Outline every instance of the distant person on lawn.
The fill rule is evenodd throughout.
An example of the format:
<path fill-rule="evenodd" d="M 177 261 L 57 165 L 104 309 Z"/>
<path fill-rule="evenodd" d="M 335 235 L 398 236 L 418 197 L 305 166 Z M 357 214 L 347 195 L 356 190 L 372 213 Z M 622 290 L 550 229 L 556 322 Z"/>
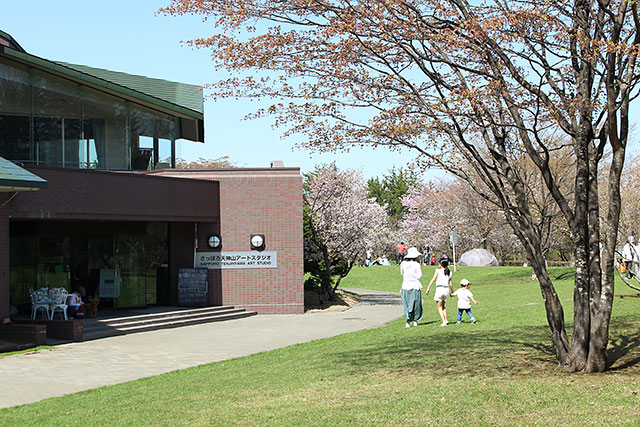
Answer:
<path fill-rule="evenodd" d="M 396 246 L 397 252 L 397 264 L 399 265 L 404 260 L 405 254 L 407 250 L 407 245 L 403 242 L 399 242 L 401 243 Z"/>
<path fill-rule="evenodd" d="M 458 305 L 457 324 L 461 324 L 462 315 L 465 311 L 471 320 L 471 323 L 475 323 L 476 319 L 471 311 L 471 302 L 478 305 L 478 302 L 474 299 L 473 295 L 469 289 L 470 287 L 470 282 L 466 279 L 462 279 L 460 283 L 461 287 L 450 295 L 458 297 Z"/>
<path fill-rule="evenodd" d="M 437 303 L 437 307 L 440 318 L 442 322 L 440 326 L 447 326 L 448 322 L 447 320 L 446 303 L 450 294 L 453 293 L 453 290 L 451 278 L 452 277 L 451 272 L 448 267 L 449 263 L 449 258 L 445 255 L 439 260 L 439 267 L 435 270 L 434 275 L 429 284 L 426 293 L 428 295 L 431 287 L 434 282 L 436 283 L 436 287 L 434 297 L 434 299 Z"/>
<path fill-rule="evenodd" d="M 400 266 L 401 274 L 403 278 L 401 290 L 401 297 L 403 305 L 406 323 L 405 327 L 418 326 L 418 321 L 422 319 L 423 310 L 422 303 L 422 285 L 420 281 L 422 277 L 422 272 L 419 260 L 421 255 L 415 247 L 409 248 L 405 257 Z"/>

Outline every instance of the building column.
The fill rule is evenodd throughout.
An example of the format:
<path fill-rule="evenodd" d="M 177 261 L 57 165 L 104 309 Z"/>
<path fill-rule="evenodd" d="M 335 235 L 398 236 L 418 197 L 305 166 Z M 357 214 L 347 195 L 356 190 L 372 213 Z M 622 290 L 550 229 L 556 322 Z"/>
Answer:
<path fill-rule="evenodd" d="M 9 254 L 10 244 L 9 221 L 9 216 L 8 207 L 4 205 L 12 193 L 0 193 L 0 319 L 10 316 L 10 258 Z"/>
<path fill-rule="evenodd" d="M 171 281 L 170 288 L 170 305 L 178 305 L 178 273 L 180 268 L 193 268 L 194 264 L 195 250 L 195 223 L 189 222 L 171 222 L 169 225 L 169 271 Z"/>

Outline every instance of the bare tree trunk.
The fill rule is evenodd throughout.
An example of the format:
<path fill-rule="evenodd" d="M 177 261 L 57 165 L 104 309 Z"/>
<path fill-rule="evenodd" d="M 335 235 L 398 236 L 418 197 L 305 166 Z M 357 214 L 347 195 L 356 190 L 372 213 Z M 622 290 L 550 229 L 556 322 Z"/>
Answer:
<path fill-rule="evenodd" d="M 589 283 L 589 311 L 590 323 L 588 355 L 586 363 L 583 370 L 587 372 L 603 372 L 606 367 L 606 350 L 608 338 L 608 331 L 609 315 L 606 315 L 606 326 L 603 322 L 603 310 L 607 308 L 599 301 L 602 294 L 602 273 L 599 248 L 600 236 L 600 216 L 598 190 L 598 164 L 600 157 L 594 143 L 590 141 L 589 146 L 589 184 L 588 193 L 589 197 L 588 232 L 588 257 Z M 599 341 L 603 338 L 602 333 L 604 329 L 605 337 L 604 347 Z"/>
<path fill-rule="evenodd" d="M 569 341 L 565 331 L 564 316 L 563 308 L 546 269 L 544 265 L 544 261 L 540 262 L 540 257 L 530 256 L 530 260 L 532 268 L 538 279 L 546 311 L 548 323 L 552 332 L 552 338 L 556 353 L 556 357 L 561 367 L 564 369 L 570 364 L 569 345 Z"/>
<path fill-rule="evenodd" d="M 625 156 L 625 146 L 621 144 L 615 144 L 609 174 L 609 209 L 607 213 L 607 229 L 605 233 L 604 245 L 602 249 L 602 260 L 600 254 L 599 240 L 592 240 L 592 257 L 591 268 L 593 277 L 597 276 L 600 280 L 592 282 L 590 307 L 591 313 L 591 336 L 588 359 L 585 371 L 590 372 L 603 372 L 607 367 L 606 350 L 608 343 L 608 336 L 614 290 L 614 271 L 613 261 L 621 207 L 620 182 Z"/>
<path fill-rule="evenodd" d="M 322 248 L 323 259 L 324 265 L 320 272 L 321 286 L 321 290 L 330 300 L 334 300 L 335 296 L 332 285 L 332 267 L 330 258 L 328 250 L 324 245 Z"/>
<path fill-rule="evenodd" d="M 341 273 L 339 274 L 333 287 L 333 292 L 335 296 L 335 292 L 338 288 L 342 279 L 347 276 L 357 261 L 357 255 L 353 255 L 355 256 L 350 260 L 349 259 L 348 268 L 345 270 L 341 271 Z"/>
<path fill-rule="evenodd" d="M 569 372 L 576 372 L 584 369 L 588 355 L 590 328 L 589 289 L 589 271 L 586 260 L 586 252 L 584 246 L 576 247 L 575 255 L 576 257 L 576 272 L 574 282 L 574 327 L 572 337 L 570 352 L 570 364 L 563 368 Z"/>

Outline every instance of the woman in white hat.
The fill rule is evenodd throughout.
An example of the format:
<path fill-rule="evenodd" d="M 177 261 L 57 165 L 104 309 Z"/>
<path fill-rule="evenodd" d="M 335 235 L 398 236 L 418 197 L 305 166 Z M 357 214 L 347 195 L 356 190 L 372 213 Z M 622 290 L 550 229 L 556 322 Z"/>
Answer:
<path fill-rule="evenodd" d="M 422 294 L 421 296 L 422 285 L 420 281 L 422 277 L 422 272 L 419 260 L 422 254 L 414 247 L 410 247 L 400 266 L 400 269 L 403 280 L 401 290 L 401 297 L 403 305 L 406 323 L 406 329 L 412 326 L 418 326 L 418 321 L 421 320 L 423 311 L 422 304 Z"/>

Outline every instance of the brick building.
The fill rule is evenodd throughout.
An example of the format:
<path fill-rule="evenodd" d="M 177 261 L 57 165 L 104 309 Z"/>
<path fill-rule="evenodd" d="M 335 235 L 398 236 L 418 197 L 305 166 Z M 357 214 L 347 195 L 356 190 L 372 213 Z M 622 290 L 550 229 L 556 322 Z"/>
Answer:
<path fill-rule="evenodd" d="M 30 55 L 9 35 L 0 30 L 0 157 L 9 161 L 0 162 L 0 318 L 8 317 L 12 311 L 30 311 L 29 290 L 44 287 L 63 287 L 70 291 L 79 285 L 119 308 L 180 304 L 179 271 L 195 267 L 207 269 L 207 305 L 233 305 L 265 313 L 303 313 L 302 180 L 299 169 L 282 167 L 211 170 L 175 170 L 175 143 L 178 138 L 204 143 L 202 92 L 195 86 L 52 61 Z M 117 289 L 108 289 L 103 278 L 110 274 L 117 278 Z"/>

